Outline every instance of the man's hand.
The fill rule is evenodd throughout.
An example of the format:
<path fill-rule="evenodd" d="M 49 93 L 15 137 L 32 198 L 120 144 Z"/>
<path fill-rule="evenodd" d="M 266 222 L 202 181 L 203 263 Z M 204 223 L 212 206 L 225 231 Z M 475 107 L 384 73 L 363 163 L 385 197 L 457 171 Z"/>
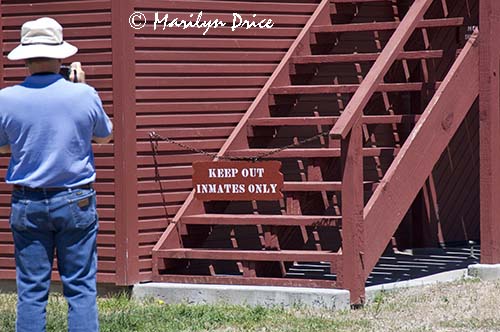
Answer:
<path fill-rule="evenodd" d="M 7 154 L 5 153 L 10 153 L 11 151 L 10 145 L 3 145 L 5 146 L 1 146 L 0 149 L 0 153 Z"/>
<path fill-rule="evenodd" d="M 108 143 L 112 140 L 113 136 L 113 134 L 109 135 L 109 136 L 102 138 L 94 136 L 93 139 L 94 142 L 98 144 L 104 144 Z"/>
<path fill-rule="evenodd" d="M 76 72 L 77 79 L 76 82 L 83 83 L 85 83 L 85 73 L 83 70 L 80 62 L 73 62 L 70 66 L 70 75 L 69 77 L 71 82 L 75 82 L 74 76 Z"/>

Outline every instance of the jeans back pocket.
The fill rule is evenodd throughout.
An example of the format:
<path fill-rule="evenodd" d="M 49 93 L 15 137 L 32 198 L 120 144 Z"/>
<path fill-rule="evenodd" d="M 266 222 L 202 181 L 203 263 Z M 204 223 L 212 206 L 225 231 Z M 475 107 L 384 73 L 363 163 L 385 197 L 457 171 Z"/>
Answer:
<path fill-rule="evenodd" d="M 80 190 L 76 191 L 72 198 L 70 203 L 70 207 L 72 215 L 76 228 L 84 229 L 95 223 L 97 221 L 96 202 L 96 195 L 95 190 L 92 189 L 88 190 Z"/>
<path fill-rule="evenodd" d="M 26 210 L 28 202 L 27 201 L 14 196 L 11 202 L 11 211 L 9 221 L 11 228 L 19 231 L 23 231 L 27 230 L 28 226 L 26 214 Z"/>

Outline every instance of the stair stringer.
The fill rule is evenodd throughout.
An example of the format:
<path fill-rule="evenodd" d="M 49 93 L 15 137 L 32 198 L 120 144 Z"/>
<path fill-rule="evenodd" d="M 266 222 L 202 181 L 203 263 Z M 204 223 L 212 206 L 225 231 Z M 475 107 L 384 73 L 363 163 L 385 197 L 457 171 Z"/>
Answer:
<path fill-rule="evenodd" d="M 420 190 L 443 152 L 450 142 L 479 94 L 479 44 L 477 30 L 467 43 L 455 62 L 419 120 L 364 209 L 364 218 L 366 237 L 367 241 L 364 264 L 365 270 L 365 278 L 367 278 L 383 253 L 388 243 Z"/>

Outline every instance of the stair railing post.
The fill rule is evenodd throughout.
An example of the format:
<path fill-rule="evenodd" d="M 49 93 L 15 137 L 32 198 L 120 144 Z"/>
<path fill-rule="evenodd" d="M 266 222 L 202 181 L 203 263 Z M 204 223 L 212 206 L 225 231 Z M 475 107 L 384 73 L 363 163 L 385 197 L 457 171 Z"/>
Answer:
<path fill-rule="evenodd" d="M 481 246 L 481 264 L 500 264 L 500 225 L 498 221 L 500 194 L 500 153 L 498 146 L 500 139 L 500 81 L 499 77 L 500 67 L 500 47 L 497 34 L 500 27 L 500 4 L 498 0 L 481 0 L 480 5 L 480 106 L 480 214 Z"/>
<path fill-rule="evenodd" d="M 363 259 L 366 244 L 363 218 L 364 200 L 363 175 L 363 155 L 362 122 L 361 116 L 359 116 L 346 138 L 341 140 L 342 166 L 342 193 L 341 197 L 342 205 L 342 257 L 338 279 L 339 286 L 350 291 L 351 304 L 355 306 L 364 304 L 365 300 L 365 271 Z"/>

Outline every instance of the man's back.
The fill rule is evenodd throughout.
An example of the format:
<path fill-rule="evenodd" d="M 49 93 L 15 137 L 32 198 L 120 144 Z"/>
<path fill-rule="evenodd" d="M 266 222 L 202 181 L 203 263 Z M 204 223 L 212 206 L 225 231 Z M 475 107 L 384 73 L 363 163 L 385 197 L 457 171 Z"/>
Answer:
<path fill-rule="evenodd" d="M 14 184 L 12 194 L 10 224 L 14 241 L 16 265 L 17 305 L 16 332 L 46 332 L 46 311 L 55 252 L 64 295 L 68 303 L 68 332 L 99 332 L 96 285 L 98 217 L 96 207 L 96 193 L 93 187 L 95 172 L 91 143 L 92 138 L 98 143 L 108 143 L 112 137 L 112 125 L 95 90 L 87 85 L 68 82 L 59 74 L 63 60 L 76 54 L 79 49 L 63 40 L 63 27 L 54 19 L 46 17 L 24 23 L 22 27 L 20 44 L 7 55 L 9 60 L 24 60 L 30 75 L 22 84 L 0 91 L 0 153 L 11 152 L 12 156 L 6 178 L 7 182 Z M 71 67 L 74 80 L 84 82 L 85 77 L 78 63 L 73 63 Z"/>
<path fill-rule="evenodd" d="M 108 136 L 112 125 L 104 112 L 101 102 L 95 90 L 86 84 L 68 82 L 58 74 L 37 74 L 28 77 L 22 84 L 0 90 L 0 125 L 4 130 L 0 134 L 0 146 L 10 145 L 12 154 L 6 181 L 10 183 L 31 187 L 72 187 L 95 181 L 91 142 L 92 136 L 103 137 Z"/>

